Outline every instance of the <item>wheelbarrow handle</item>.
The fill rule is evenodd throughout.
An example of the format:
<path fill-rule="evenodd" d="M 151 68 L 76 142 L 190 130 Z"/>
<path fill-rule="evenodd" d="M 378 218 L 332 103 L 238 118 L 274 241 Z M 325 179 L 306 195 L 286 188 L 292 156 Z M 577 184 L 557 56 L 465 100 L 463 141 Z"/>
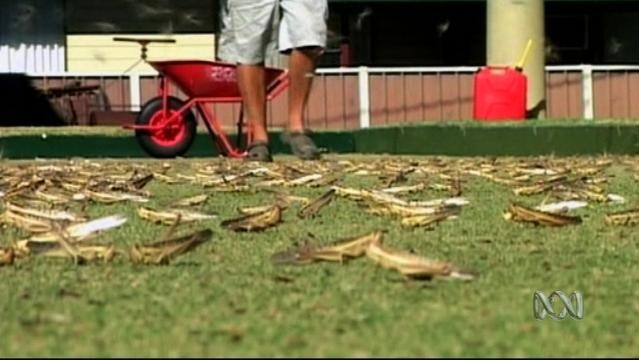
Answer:
<path fill-rule="evenodd" d="M 135 38 L 119 37 L 115 37 L 114 36 L 113 41 L 120 42 L 135 42 L 141 45 L 146 45 L 150 43 L 176 43 L 176 39 L 162 39 L 140 38 Z"/>

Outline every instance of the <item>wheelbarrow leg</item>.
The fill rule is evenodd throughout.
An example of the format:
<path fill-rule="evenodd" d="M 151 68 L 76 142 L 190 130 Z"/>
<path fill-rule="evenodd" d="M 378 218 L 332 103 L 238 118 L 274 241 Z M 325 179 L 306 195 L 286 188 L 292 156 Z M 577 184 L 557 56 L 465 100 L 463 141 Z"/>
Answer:
<path fill-rule="evenodd" d="M 236 147 L 239 149 L 243 149 L 243 139 L 244 123 L 243 110 L 243 106 L 240 106 L 239 116 L 237 124 L 237 132 Z M 248 144 L 245 145 L 248 146 Z"/>
<path fill-rule="evenodd" d="M 221 154 L 235 158 L 240 158 L 244 156 L 244 152 L 234 147 L 232 143 L 226 135 L 223 129 L 217 121 L 214 115 L 210 113 L 208 109 L 201 103 L 197 101 L 196 106 L 203 118 L 205 126 L 216 143 Z"/>
<path fill-rule="evenodd" d="M 252 142 L 253 138 L 253 134 L 251 124 L 246 122 L 244 117 L 243 106 L 240 107 L 239 117 L 237 125 L 238 127 L 236 143 L 236 147 L 241 151 L 247 149 Z"/>

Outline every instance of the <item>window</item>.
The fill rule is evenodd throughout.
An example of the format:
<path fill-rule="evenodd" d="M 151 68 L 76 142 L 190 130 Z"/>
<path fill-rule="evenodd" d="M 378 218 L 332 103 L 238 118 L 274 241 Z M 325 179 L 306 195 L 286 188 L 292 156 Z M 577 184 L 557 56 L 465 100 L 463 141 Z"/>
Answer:
<path fill-rule="evenodd" d="M 639 34 L 639 12 L 626 12 L 624 13 L 610 13 L 605 15 L 604 20 L 604 32 L 602 48 L 604 63 L 614 63 L 635 64 L 639 63 L 639 44 L 637 41 L 637 34 Z"/>
<path fill-rule="evenodd" d="M 217 18 L 217 6 L 218 0 L 67 0 L 65 9 L 67 30 L 68 34 L 129 33 L 176 34 L 183 33 L 215 33 Z"/>
<path fill-rule="evenodd" d="M 451 66 L 478 65 L 485 62 L 485 31 L 485 3 L 458 3 L 446 2 L 406 3 L 402 4 L 390 2 L 386 4 L 372 7 L 371 21 L 372 53 L 372 64 L 378 66 Z"/>
<path fill-rule="evenodd" d="M 588 16 L 579 14 L 577 15 L 547 15 L 546 26 L 547 36 L 558 50 L 586 50 L 589 46 L 588 40 L 589 34 L 589 29 Z"/>

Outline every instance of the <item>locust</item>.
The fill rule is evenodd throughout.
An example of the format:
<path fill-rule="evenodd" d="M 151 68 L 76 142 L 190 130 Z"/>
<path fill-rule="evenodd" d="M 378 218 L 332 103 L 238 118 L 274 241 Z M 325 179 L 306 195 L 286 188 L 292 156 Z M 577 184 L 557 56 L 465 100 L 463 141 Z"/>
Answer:
<path fill-rule="evenodd" d="M 236 182 L 244 177 L 244 176 L 231 175 L 227 176 L 218 176 L 214 177 L 197 175 L 195 182 L 205 187 L 212 187 L 231 184 L 232 182 Z"/>
<path fill-rule="evenodd" d="M 298 213 L 298 217 L 303 218 L 313 217 L 317 215 L 319 211 L 330 203 L 334 197 L 335 193 L 335 189 L 331 189 L 316 199 L 301 208 Z"/>
<path fill-rule="evenodd" d="M 437 199 L 422 201 L 410 201 L 406 203 L 407 206 L 412 207 L 455 207 L 455 206 L 459 207 L 464 206 L 469 204 L 469 202 L 466 198 L 460 197 L 453 197 L 449 198 L 445 198 Z"/>
<path fill-rule="evenodd" d="M 267 208 L 263 211 L 258 213 L 248 215 L 244 215 L 240 217 L 226 220 L 221 223 L 221 226 L 230 230 L 241 232 L 261 231 L 276 225 L 280 223 L 282 219 L 282 208 L 277 204 Z"/>
<path fill-rule="evenodd" d="M 576 192 L 580 198 L 593 201 L 598 202 L 604 203 L 609 201 L 608 195 L 586 189 L 580 189 L 576 191 Z"/>
<path fill-rule="evenodd" d="M 435 277 L 441 277 L 464 280 L 471 280 L 475 278 L 475 274 L 460 269 L 456 266 L 449 262 L 434 260 L 418 256 L 414 254 L 389 249 L 378 243 L 372 243 L 366 250 L 366 256 L 371 260 L 384 268 L 395 270 L 410 279 L 431 279 Z"/>
<path fill-rule="evenodd" d="M 58 225 L 54 225 L 54 230 L 58 235 L 56 242 L 51 243 L 33 242 L 28 242 L 27 245 L 29 253 L 37 251 L 52 256 L 70 258 L 77 265 L 99 257 L 100 255 L 94 251 L 89 250 L 85 254 L 77 244 L 71 243 L 65 231 Z M 110 261 L 113 256 L 113 247 L 103 251 L 107 254 L 101 254 Z M 45 250 L 40 249 L 45 246 Z M 40 248 L 36 247 L 40 244 Z"/>
<path fill-rule="evenodd" d="M 168 264 L 178 256 L 188 252 L 194 249 L 208 241 L 212 238 L 213 232 L 209 229 L 205 229 L 186 235 L 149 244 L 136 244 L 131 247 L 129 251 L 129 257 L 131 261 L 136 264 L 159 265 L 164 265 Z"/>
<path fill-rule="evenodd" d="M 311 201 L 310 199 L 306 197 L 290 195 L 285 193 L 278 192 L 276 196 L 278 203 L 288 205 L 292 203 L 297 202 L 301 203 L 303 205 L 309 204 Z"/>
<path fill-rule="evenodd" d="M 285 183 L 286 186 L 297 186 L 307 184 L 322 179 L 322 175 L 320 174 L 312 174 L 310 175 L 305 175 L 301 177 L 291 180 Z"/>
<path fill-rule="evenodd" d="M 416 171 L 416 168 L 412 167 L 409 168 L 404 170 L 401 170 L 397 172 L 397 173 L 393 175 L 388 177 L 388 179 L 385 184 L 385 188 L 391 188 L 396 184 L 405 182 L 409 179 L 405 176 L 411 173 Z"/>
<path fill-rule="evenodd" d="M 556 175 L 560 172 L 551 169 L 541 168 L 532 168 L 516 167 L 515 170 L 516 172 L 525 174 L 530 175 Z M 566 171 L 567 170 L 562 170 L 564 171 L 559 171 L 562 173 Z"/>
<path fill-rule="evenodd" d="M 176 184 L 181 182 L 181 180 L 176 178 L 171 177 L 164 174 L 158 173 L 156 172 L 152 174 L 155 176 L 153 177 L 167 184 Z"/>
<path fill-rule="evenodd" d="M 84 192 L 74 195 L 74 200 L 80 200 L 89 199 L 96 202 L 109 204 L 112 203 L 127 201 L 139 202 L 140 203 L 145 203 L 149 201 L 149 199 L 138 195 L 125 193 L 113 192 L 99 192 L 86 189 Z"/>
<path fill-rule="evenodd" d="M 452 180 L 451 183 L 452 181 L 450 192 L 453 197 L 457 197 L 461 196 L 463 191 L 462 186 L 462 180 L 459 171 L 457 171 L 455 176 Z"/>
<path fill-rule="evenodd" d="M 276 195 L 274 204 L 267 205 L 253 206 L 243 207 L 237 208 L 238 212 L 243 215 L 250 215 L 260 213 L 268 210 L 275 205 L 279 206 L 282 211 L 286 209 L 294 202 L 301 202 L 305 204 L 309 203 L 310 201 L 308 198 L 291 196 L 277 191 L 273 191 Z"/>
<path fill-rule="evenodd" d="M 6 209 L 12 212 L 27 216 L 49 220 L 70 221 L 78 221 L 82 219 L 75 215 L 67 212 L 61 211 L 51 211 L 34 209 L 21 207 L 11 203 L 7 202 L 5 204 Z"/>
<path fill-rule="evenodd" d="M 2 220 L 3 222 L 28 231 L 34 233 L 48 232 L 52 230 L 52 226 L 50 221 L 43 219 L 39 219 L 28 216 L 26 216 L 7 210 L 3 213 Z"/>
<path fill-rule="evenodd" d="M 635 225 L 639 224 L 639 209 L 633 209 L 609 214 L 605 214 L 605 223 L 609 225 Z"/>
<path fill-rule="evenodd" d="M 424 215 L 404 217 L 401 221 L 402 225 L 410 227 L 429 227 L 444 221 L 448 219 L 455 218 L 459 215 L 461 208 L 457 207 L 448 207 L 440 212 L 429 215 Z"/>
<path fill-rule="evenodd" d="M 475 170 L 467 170 L 466 173 L 476 176 L 483 177 L 492 181 L 499 184 L 513 186 L 511 185 L 516 185 L 520 184 L 520 181 L 505 178 L 484 172 Z"/>
<path fill-rule="evenodd" d="M 454 189 L 453 185 L 447 184 L 434 183 L 430 185 L 429 184 L 429 188 L 434 190 L 443 191 L 448 191 L 453 192 L 454 190 Z"/>
<path fill-rule="evenodd" d="M 363 189 L 362 190 L 350 188 L 344 188 L 336 186 L 331 187 L 336 191 L 336 195 L 342 196 L 348 198 L 358 201 L 365 200 L 379 204 L 394 204 L 402 206 L 408 206 L 408 202 L 404 200 L 400 199 L 396 197 L 391 194 L 385 193 L 381 191 L 371 191 Z"/>
<path fill-rule="evenodd" d="M 335 186 L 331 187 L 336 191 L 336 195 L 356 200 L 360 200 L 370 196 L 370 192 L 366 190 L 350 188 Z"/>
<path fill-rule="evenodd" d="M 39 190 L 34 191 L 34 196 L 39 199 L 55 204 L 64 204 L 69 202 L 70 201 L 70 197 L 65 196 L 61 194 L 58 194 L 46 192 Z"/>
<path fill-rule="evenodd" d="M 154 179 L 155 175 L 152 173 L 144 174 L 134 173 L 130 180 L 129 180 L 128 184 L 135 189 L 141 189 L 145 187 L 148 183 Z"/>
<path fill-rule="evenodd" d="M 357 258 L 363 256 L 370 245 L 382 242 L 383 235 L 383 231 L 375 231 L 371 233 L 341 240 L 335 242 L 324 246 L 312 245 L 307 242 L 300 246 L 292 249 L 276 253 L 272 257 L 272 261 L 277 264 L 293 264 L 297 265 L 308 264 L 319 261 L 342 262 L 345 260 Z"/>
<path fill-rule="evenodd" d="M 553 184 L 536 184 L 534 185 L 517 187 L 513 191 L 514 194 L 520 196 L 528 196 L 543 193 L 548 191 L 552 189 L 553 188 Z"/>
<path fill-rule="evenodd" d="M 71 258 L 77 263 L 83 263 L 97 260 L 101 260 L 105 262 L 110 262 L 116 256 L 116 250 L 113 245 L 97 244 L 72 244 L 68 242 L 64 244 L 61 242 L 43 242 L 30 241 L 26 245 L 29 254 L 49 257 L 64 258 Z"/>
<path fill-rule="evenodd" d="M 82 190 L 84 186 L 84 184 L 75 184 L 67 182 L 63 182 L 58 185 L 61 187 L 65 190 L 71 192 L 77 192 Z"/>
<path fill-rule="evenodd" d="M 342 180 L 343 176 L 344 175 L 338 172 L 333 174 L 323 176 L 320 178 L 316 180 L 312 181 L 307 184 L 307 186 L 312 187 L 318 187 L 332 185 Z"/>
<path fill-rule="evenodd" d="M 537 210 L 526 207 L 519 204 L 511 204 L 505 214 L 504 212 L 504 218 L 508 220 L 533 223 L 539 225 L 551 226 L 553 227 L 570 225 L 581 224 L 582 222 L 581 218 L 577 216 L 571 216 Z"/>
<path fill-rule="evenodd" d="M 264 180 L 266 181 L 259 182 L 254 185 L 257 187 L 271 187 L 275 186 L 284 185 L 286 184 L 286 180 L 285 179 L 281 179 L 277 178 L 279 179 Z"/>
<path fill-rule="evenodd" d="M 421 191 L 425 189 L 426 185 L 423 183 L 419 183 L 419 184 L 407 186 L 393 187 L 386 188 L 381 190 L 382 192 L 387 193 L 393 194 L 402 193 L 408 193 Z"/>
<path fill-rule="evenodd" d="M 194 205 L 199 205 L 207 201 L 208 197 L 207 193 L 194 196 L 190 197 L 179 200 L 174 203 L 175 206 L 185 207 L 196 206 Z"/>
<path fill-rule="evenodd" d="M 220 186 L 209 189 L 214 192 L 247 192 L 252 190 L 251 186 L 246 185 L 232 184 L 233 185 L 224 186 Z"/>
<path fill-rule="evenodd" d="M 141 207 L 136 211 L 141 218 L 157 223 L 167 225 L 171 225 L 177 222 L 178 220 L 182 222 L 190 222 L 213 219 L 217 217 L 217 215 L 206 214 L 179 209 L 176 209 L 168 211 L 159 211 L 145 207 Z"/>
<path fill-rule="evenodd" d="M 197 177 L 195 176 L 186 175 L 182 174 L 177 174 L 176 177 L 180 179 L 189 181 L 192 183 L 197 183 Z"/>
<path fill-rule="evenodd" d="M 388 215 L 402 217 L 409 217 L 422 216 L 433 215 L 448 211 L 451 208 L 457 208 L 454 206 L 445 206 L 423 207 L 416 207 L 406 206 L 391 204 L 380 205 L 369 208 L 369 212 L 374 214 L 381 215 Z"/>
<path fill-rule="evenodd" d="M 9 247 L 10 248 L 0 248 L 0 266 L 5 266 L 12 265 L 14 262 L 15 256 L 15 252 L 13 248 Z"/>

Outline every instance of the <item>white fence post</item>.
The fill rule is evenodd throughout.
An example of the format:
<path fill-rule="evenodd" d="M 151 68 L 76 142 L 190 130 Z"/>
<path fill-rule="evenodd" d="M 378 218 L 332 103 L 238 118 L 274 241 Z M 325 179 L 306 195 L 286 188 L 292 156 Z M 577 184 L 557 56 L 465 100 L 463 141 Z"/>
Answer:
<path fill-rule="evenodd" d="M 584 65 L 582 68 L 582 88 L 583 110 L 583 115 L 585 119 L 590 120 L 594 120 L 594 104 L 593 79 L 592 75 L 593 71 L 593 67 L 590 65 Z"/>
<path fill-rule="evenodd" d="M 360 128 L 370 128 L 370 102 L 369 79 L 369 74 L 367 66 L 361 66 L 358 70 L 358 77 L 359 105 L 359 116 Z"/>
<path fill-rule="evenodd" d="M 140 79 L 140 74 L 129 74 L 130 103 L 131 111 L 140 111 L 141 100 Z"/>
<path fill-rule="evenodd" d="M 0 45 L 0 72 L 9 72 L 10 70 L 10 49 L 8 45 Z"/>

